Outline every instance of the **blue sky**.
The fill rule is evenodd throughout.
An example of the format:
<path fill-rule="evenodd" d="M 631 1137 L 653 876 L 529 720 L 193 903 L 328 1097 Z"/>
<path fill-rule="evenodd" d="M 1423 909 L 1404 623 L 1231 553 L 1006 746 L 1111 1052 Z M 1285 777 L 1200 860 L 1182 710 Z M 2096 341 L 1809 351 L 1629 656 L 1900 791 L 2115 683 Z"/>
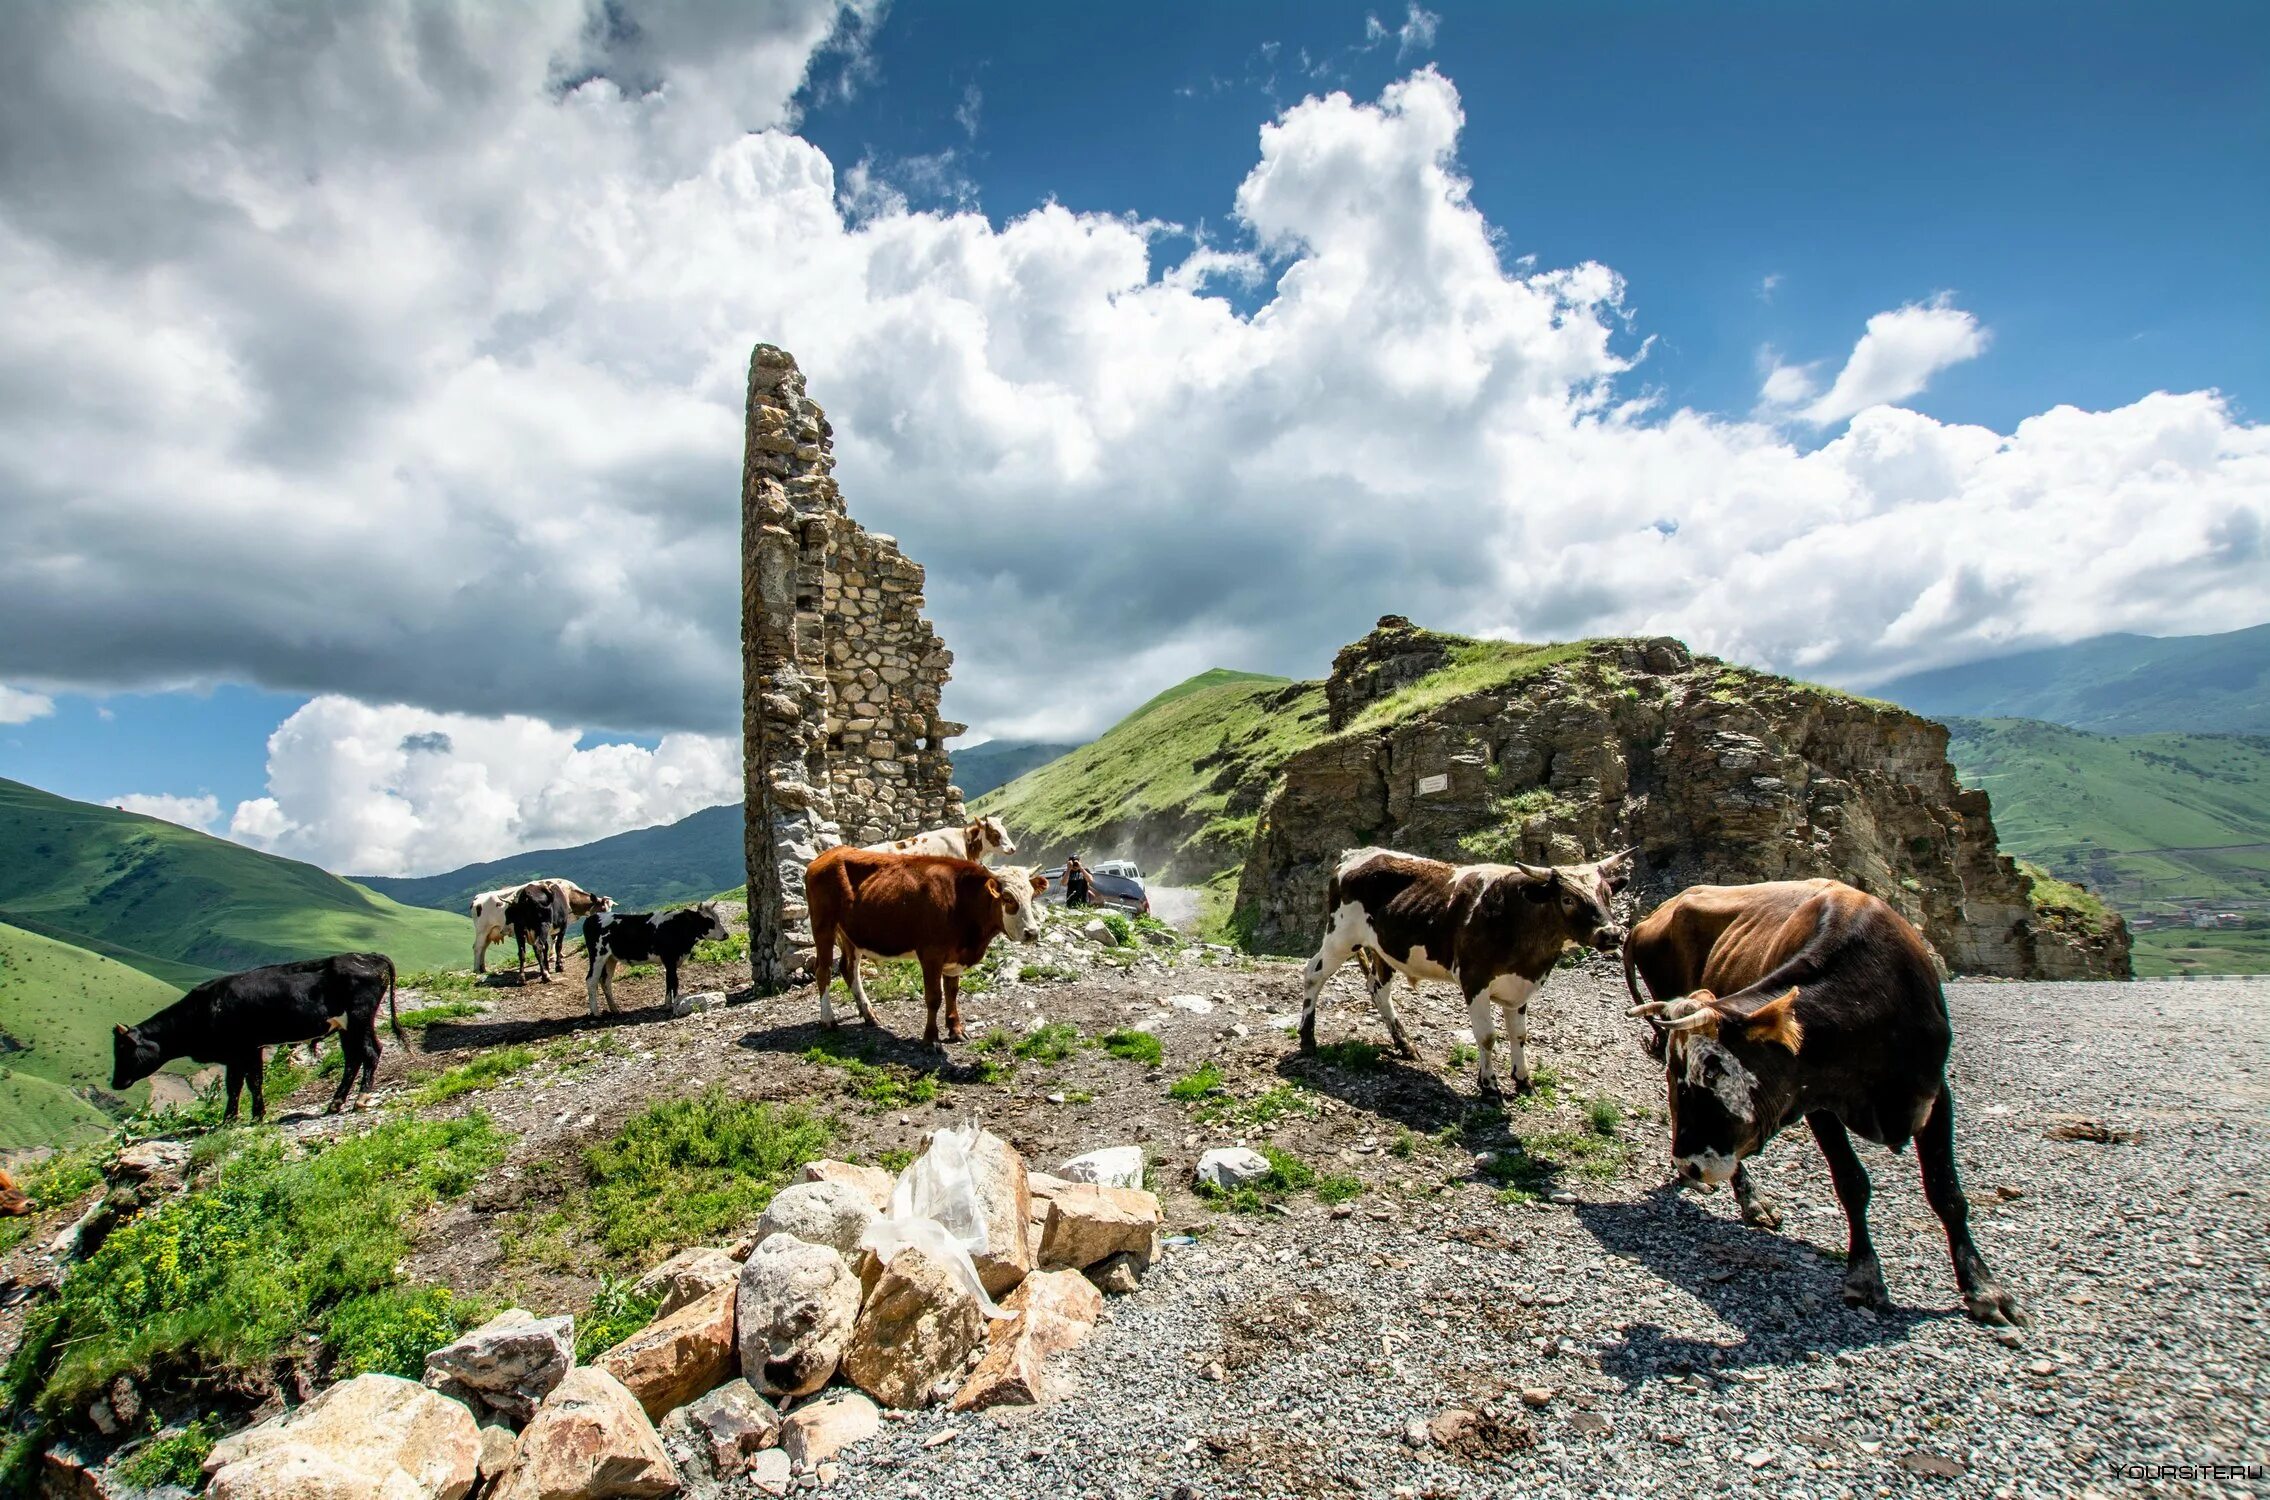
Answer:
<path fill-rule="evenodd" d="M 372 873 L 435 867 L 683 815 L 736 785 L 732 544 L 739 364 L 756 337 L 788 343 L 832 416 L 852 509 L 932 567 L 931 607 L 960 662 L 946 707 L 987 734 L 1082 737 L 1172 680 L 1215 664 L 1313 675 L 1378 612 L 1532 638 L 1662 629 L 1757 663 L 1847 683 L 2108 630 L 2226 630 L 2270 616 L 2270 456 L 2260 424 L 2270 310 L 2270 12 L 2243 5 L 892 6 L 875 21 L 826 0 L 620 8 L 629 26 L 587 27 L 582 0 L 546 0 L 515 22 L 470 5 L 437 28 L 396 0 L 364 0 L 290 33 L 172 10 L 12 14 L 0 41 L 42 65 L 0 104 L 0 129 L 42 149 L 0 159 L 0 408 L 0 773 L 82 798 L 177 797 L 172 814 L 280 851 Z M 1175 280 L 1200 242 L 1225 270 Z M 309 80 L 355 78 L 352 112 Z"/>

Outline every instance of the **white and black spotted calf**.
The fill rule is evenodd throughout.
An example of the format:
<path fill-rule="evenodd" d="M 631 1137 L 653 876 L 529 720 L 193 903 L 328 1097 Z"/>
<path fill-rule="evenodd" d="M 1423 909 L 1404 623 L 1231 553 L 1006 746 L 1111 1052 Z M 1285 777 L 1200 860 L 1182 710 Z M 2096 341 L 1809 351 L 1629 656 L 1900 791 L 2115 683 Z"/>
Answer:
<path fill-rule="evenodd" d="M 587 995 L 590 1016 L 598 1017 L 602 992 L 609 1012 L 618 1010 L 611 986 L 611 973 L 621 962 L 659 962 L 664 966 L 667 1001 L 677 999 L 679 966 L 700 942 L 724 940 L 730 934 L 713 901 L 661 914 L 600 912 L 587 918 L 582 929 L 588 956 Z"/>
<path fill-rule="evenodd" d="M 1327 928 L 1321 946 L 1304 971 L 1305 996 L 1300 1033 L 1302 1051 L 1314 1051 L 1316 1004 L 1326 981 L 1353 956 L 1361 963 L 1369 982 L 1372 1003 L 1401 1053 L 1416 1056 L 1390 998 L 1394 977 L 1455 983 L 1466 997 L 1479 1056 L 1478 1083 L 1483 1092 L 1497 1091 L 1494 1063 L 1497 1018 L 1502 1016 L 1515 1086 L 1522 1093 L 1534 1087 L 1525 1055 L 1527 1004 L 1568 943 L 1614 949 L 1625 936 L 1610 908 L 1610 898 L 1628 882 L 1631 850 L 1590 864 L 1546 867 L 1488 864 L 1459 866 L 1389 850 L 1366 847 L 1344 855 L 1327 885 Z"/>

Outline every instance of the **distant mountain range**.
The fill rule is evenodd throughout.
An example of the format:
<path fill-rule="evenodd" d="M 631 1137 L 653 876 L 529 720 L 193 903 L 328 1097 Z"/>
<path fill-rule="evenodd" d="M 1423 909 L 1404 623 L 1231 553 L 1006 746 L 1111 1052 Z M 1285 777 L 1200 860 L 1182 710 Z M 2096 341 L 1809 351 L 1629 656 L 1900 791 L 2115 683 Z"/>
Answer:
<path fill-rule="evenodd" d="M 535 850 L 426 877 L 359 877 L 359 882 L 405 904 L 465 913 L 474 894 L 537 877 L 558 876 L 573 880 L 585 888 L 610 895 L 629 909 L 642 909 L 706 898 L 746 883 L 742 806 L 731 804 L 708 808 L 675 822 L 619 834 L 579 846 Z"/>
<path fill-rule="evenodd" d="M 960 787 L 967 801 L 972 801 L 1027 772 L 1055 760 L 1080 747 L 1075 743 L 993 740 L 972 748 L 954 750 L 951 755 L 955 784 Z"/>
<path fill-rule="evenodd" d="M 2167 732 L 2270 734 L 2270 623 L 2224 634 L 2163 638 L 2118 634 L 1906 676 L 1873 686 L 1866 691 L 1934 718 L 2020 718 L 2046 721 L 2103 734 L 2137 734 Z"/>

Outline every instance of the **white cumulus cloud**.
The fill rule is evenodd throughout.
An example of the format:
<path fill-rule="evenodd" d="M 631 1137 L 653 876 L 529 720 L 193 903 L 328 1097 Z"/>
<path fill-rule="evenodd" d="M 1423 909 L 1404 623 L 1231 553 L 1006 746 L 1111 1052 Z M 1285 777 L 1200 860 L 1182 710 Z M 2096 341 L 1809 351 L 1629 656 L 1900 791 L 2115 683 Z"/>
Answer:
<path fill-rule="evenodd" d="M 1988 333 L 1973 316 L 1944 297 L 1875 314 L 1830 388 L 1801 412 L 1813 424 L 1828 425 L 1844 420 L 1869 407 L 1901 401 L 1924 390 L 1933 375 L 1948 367 L 1980 356 L 1988 345 Z M 1768 382 L 1765 398 L 1775 402 L 1774 380 L 1783 374 L 1779 369 Z M 1810 378 L 1792 400 L 1810 393 Z"/>
<path fill-rule="evenodd" d="M 13 725 L 27 723 L 35 719 L 52 715 L 55 706 L 52 698 L 44 694 L 13 688 L 0 682 L 0 725 Z"/>
<path fill-rule="evenodd" d="M 212 832 L 220 816 L 221 808 L 217 797 L 209 794 L 190 796 L 167 794 L 126 794 L 110 800 L 107 805 L 126 811 L 175 823 L 203 832 Z"/>
<path fill-rule="evenodd" d="M 738 740 L 689 734 L 666 735 L 652 748 L 609 742 L 579 749 L 582 733 L 525 716 L 483 717 L 436 713 L 398 705 L 374 706 L 327 694 L 300 708 L 271 735 L 267 749 L 267 796 L 239 803 L 230 819 L 229 835 L 249 845 L 348 873 L 382 875 L 430 873 L 525 848 L 573 845 L 625 830 L 670 822 L 707 807 L 741 800 L 741 766 Z"/>
<path fill-rule="evenodd" d="M 1450 629 L 1539 638 L 1661 630 L 1762 665 L 1849 683 L 2106 630 L 2222 630 L 2270 618 L 2270 438 L 2215 391 L 2145 392 L 2106 412 L 2054 407 L 2003 432 L 1937 421 L 1896 405 L 1987 339 L 1975 317 L 1941 300 L 1879 313 L 1825 391 L 1805 367 L 1769 371 L 1769 410 L 1848 428 L 1806 451 L 1772 421 L 1665 406 L 1642 390 L 1646 345 L 1614 268 L 1516 260 L 1469 194 L 1457 86 L 1421 68 L 1369 99 L 1321 93 L 1271 119 L 1205 240 L 1131 215 L 1048 206 L 997 223 L 962 190 L 950 120 L 936 156 L 856 171 L 795 134 L 795 101 L 866 21 L 822 2 L 592 10 L 566 0 L 512 14 L 364 0 L 297 28 L 187 7 L 22 8 L 4 23 L 22 84 L 1 102 L 0 194 L 0 674 L 94 690 L 233 680 L 321 696 L 277 736 L 269 795 L 234 810 L 236 836 L 361 872 L 431 869 L 703 805 L 643 793 L 665 753 L 579 751 L 573 725 L 661 734 L 671 755 L 722 758 L 738 727 L 738 499 L 746 355 L 759 338 L 793 350 L 830 417 L 851 508 L 930 567 L 930 608 L 957 659 L 947 710 L 987 734 L 1064 738 L 1095 732 L 1174 675 L 1214 665 L 1308 673 L 1388 611 Z M 688 775 L 727 801 L 738 774 Z M 450 750 L 401 748 L 432 731 Z"/>

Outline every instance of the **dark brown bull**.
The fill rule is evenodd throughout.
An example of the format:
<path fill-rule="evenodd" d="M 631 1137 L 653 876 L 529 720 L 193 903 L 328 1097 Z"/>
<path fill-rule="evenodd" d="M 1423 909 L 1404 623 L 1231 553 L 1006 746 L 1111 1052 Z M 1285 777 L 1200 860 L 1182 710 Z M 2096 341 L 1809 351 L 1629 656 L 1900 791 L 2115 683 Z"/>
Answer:
<path fill-rule="evenodd" d="M 1731 1182 L 1746 1220 L 1772 1228 L 1778 1216 L 1758 1195 L 1743 1164 L 1786 1125 L 1803 1117 L 1827 1160 L 1851 1233 L 1844 1292 L 1849 1303 L 1880 1308 L 1890 1304 L 1865 1217 L 1872 1187 L 1847 1131 L 1897 1151 L 1914 1139 L 1926 1197 L 1945 1227 L 1959 1288 L 1971 1316 L 1986 1323 L 2026 1323 L 2017 1302 L 1996 1283 L 1971 1238 L 1954 1153 L 1954 1099 L 1945 1074 L 1953 1030 L 1932 958 L 1919 932 L 1883 901 L 1831 879 L 1688 889 L 1635 926 L 1625 946 L 1625 971 L 1636 1014 L 1652 1021 L 1649 1051 L 1665 1062 L 1673 1157 L 1683 1180 L 1710 1188 Z M 1640 978 L 1655 999 L 1641 999 Z"/>
<path fill-rule="evenodd" d="M 864 1021 L 880 1025 L 861 983 L 859 956 L 914 957 L 921 963 L 928 1020 L 924 1041 L 937 1046 L 942 1008 L 950 1041 L 965 1037 L 957 1000 L 962 971 L 981 962 L 994 938 L 1005 934 L 1016 941 L 1037 942 L 1040 917 L 1034 899 L 1048 884 L 1037 872 L 1014 868 L 989 869 L 970 860 L 839 847 L 823 852 L 807 869 L 805 886 L 816 946 L 817 989 L 824 1025 L 835 1025 L 830 997 L 831 964 L 840 946 L 845 981 Z"/>

